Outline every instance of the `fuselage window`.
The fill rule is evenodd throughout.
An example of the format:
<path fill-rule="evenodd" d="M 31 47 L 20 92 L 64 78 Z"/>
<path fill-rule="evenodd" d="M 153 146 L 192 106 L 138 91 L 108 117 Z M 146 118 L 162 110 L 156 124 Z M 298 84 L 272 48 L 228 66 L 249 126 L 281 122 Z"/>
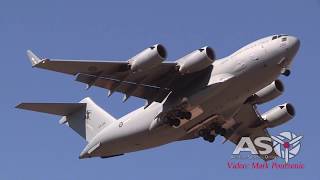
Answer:
<path fill-rule="evenodd" d="M 282 38 L 282 42 L 286 41 L 287 39 L 288 38 L 284 37 Z"/>

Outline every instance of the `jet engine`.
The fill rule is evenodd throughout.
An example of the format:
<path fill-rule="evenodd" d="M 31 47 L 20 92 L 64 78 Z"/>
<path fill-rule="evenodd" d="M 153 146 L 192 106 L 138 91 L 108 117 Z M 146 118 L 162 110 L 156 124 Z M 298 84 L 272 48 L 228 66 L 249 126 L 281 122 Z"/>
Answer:
<path fill-rule="evenodd" d="M 260 116 L 266 121 L 266 123 L 267 127 L 272 128 L 278 126 L 287 122 L 292 119 L 295 115 L 295 110 L 293 106 L 289 103 L 284 103 L 286 104 L 279 105 L 275 107 Z"/>
<path fill-rule="evenodd" d="M 139 53 L 135 56 L 131 58 L 128 62 L 129 62 L 130 69 L 135 72 L 140 71 L 147 70 L 145 69 L 150 69 L 155 66 L 159 65 L 162 61 L 164 61 L 167 55 L 166 50 L 163 45 L 159 44 L 156 44 L 146 49 Z"/>
<path fill-rule="evenodd" d="M 215 59 L 215 54 L 213 49 L 207 46 L 202 48 L 201 48 L 181 58 L 176 61 L 178 65 L 177 66 L 179 72 L 183 74 L 187 73 L 191 73 L 199 71 L 206 68 L 207 67 L 213 63 Z"/>
<path fill-rule="evenodd" d="M 270 84 L 257 92 L 250 97 L 249 97 L 247 101 L 252 104 L 261 104 L 272 100 L 281 95 L 284 90 L 284 87 L 281 81 L 280 80 L 276 80 Z"/>

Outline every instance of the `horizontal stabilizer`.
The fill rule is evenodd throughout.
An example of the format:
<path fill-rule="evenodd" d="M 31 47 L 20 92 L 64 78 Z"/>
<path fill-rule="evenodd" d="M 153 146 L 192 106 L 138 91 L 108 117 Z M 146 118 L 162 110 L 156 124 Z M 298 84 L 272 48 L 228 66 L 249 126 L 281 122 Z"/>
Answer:
<path fill-rule="evenodd" d="M 77 103 L 22 103 L 16 106 L 16 108 L 33 111 L 46 113 L 63 116 L 58 123 L 65 124 L 74 130 L 88 142 L 99 132 L 105 127 L 109 125 L 115 121 L 115 118 L 113 117 L 96 104 L 88 97 Z"/>
<path fill-rule="evenodd" d="M 71 114 L 76 111 L 77 111 L 82 108 L 86 107 L 86 103 L 22 103 L 18 105 L 17 104 L 16 108 L 33 111 L 40 112 L 57 115 L 64 116 Z"/>

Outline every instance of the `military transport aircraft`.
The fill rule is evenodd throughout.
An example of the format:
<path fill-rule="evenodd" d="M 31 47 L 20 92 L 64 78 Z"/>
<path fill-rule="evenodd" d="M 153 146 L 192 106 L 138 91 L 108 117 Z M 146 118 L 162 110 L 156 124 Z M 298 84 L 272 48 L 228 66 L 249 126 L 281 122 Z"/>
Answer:
<path fill-rule="evenodd" d="M 213 142 L 218 134 L 236 144 L 242 137 L 247 136 L 251 138 L 262 136 L 269 136 L 267 129 L 275 127 L 287 122 L 295 116 L 295 109 L 289 102 L 275 107 L 261 115 L 257 110 L 257 105 L 265 103 L 281 95 L 284 89 L 283 83 L 277 79 L 281 74 L 289 77 L 291 63 L 300 46 L 300 41 L 294 36 L 280 34 L 263 38 L 247 45 L 230 55 L 217 61 L 213 49 L 207 46 L 198 49 L 175 61 L 163 62 L 166 58 L 166 50 L 162 44 L 153 45 L 126 61 L 67 60 L 39 58 L 28 49 L 27 54 L 32 64 L 32 67 L 45 69 L 75 76 L 75 80 L 87 84 L 87 88 L 93 86 L 108 89 L 108 97 L 115 92 L 122 92 L 124 102 L 131 96 L 146 99 L 146 105 L 120 118 L 116 119 L 97 105 L 88 97 L 77 103 L 20 103 L 17 108 L 63 116 L 59 123 L 67 125 L 85 139 L 88 143 L 80 154 L 79 158 L 101 157 L 105 158 L 154 147 L 177 141 L 186 140 L 202 137 L 205 141 Z"/>

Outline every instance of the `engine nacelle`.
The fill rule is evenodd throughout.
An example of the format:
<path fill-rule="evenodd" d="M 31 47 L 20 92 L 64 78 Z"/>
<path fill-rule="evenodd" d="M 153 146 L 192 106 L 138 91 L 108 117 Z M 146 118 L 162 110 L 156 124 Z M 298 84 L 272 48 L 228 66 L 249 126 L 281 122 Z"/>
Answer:
<path fill-rule="evenodd" d="M 163 45 L 159 44 L 156 44 L 144 50 L 133 57 L 128 61 L 130 66 L 130 69 L 135 72 L 144 70 L 149 69 L 160 64 L 163 60 L 164 61 L 167 55 L 166 50 Z"/>
<path fill-rule="evenodd" d="M 289 103 L 284 103 L 286 104 L 279 105 L 275 107 L 260 116 L 266 121 L 266 123 L 267 127 L 272 128 L 278 126 L 287 122 L 292 119 L 295 115 L 295 110 L 293 106 Z"/>
<path fill-rule="evenodd" d="M 213 63 L 215 59 L 215 54 L 212 48 L 211 48 L 207 46 L 202 48 L 201 48 L 177 60 L 178 68 L 179 72 L 183 74 L 187 73 L 191 73 L 199 71 L 206 68 L 207 67 Z"/>
<path fill-rule="evenodd" d="M 252 104 L 261 104 L 272 100 L 281 95 L 284 90 L 284 87 L 281 81 L 280 80 L 276 80 L 270 84 L 257 92 L 250 97 L 249 97 L 247 101 Z"/>

